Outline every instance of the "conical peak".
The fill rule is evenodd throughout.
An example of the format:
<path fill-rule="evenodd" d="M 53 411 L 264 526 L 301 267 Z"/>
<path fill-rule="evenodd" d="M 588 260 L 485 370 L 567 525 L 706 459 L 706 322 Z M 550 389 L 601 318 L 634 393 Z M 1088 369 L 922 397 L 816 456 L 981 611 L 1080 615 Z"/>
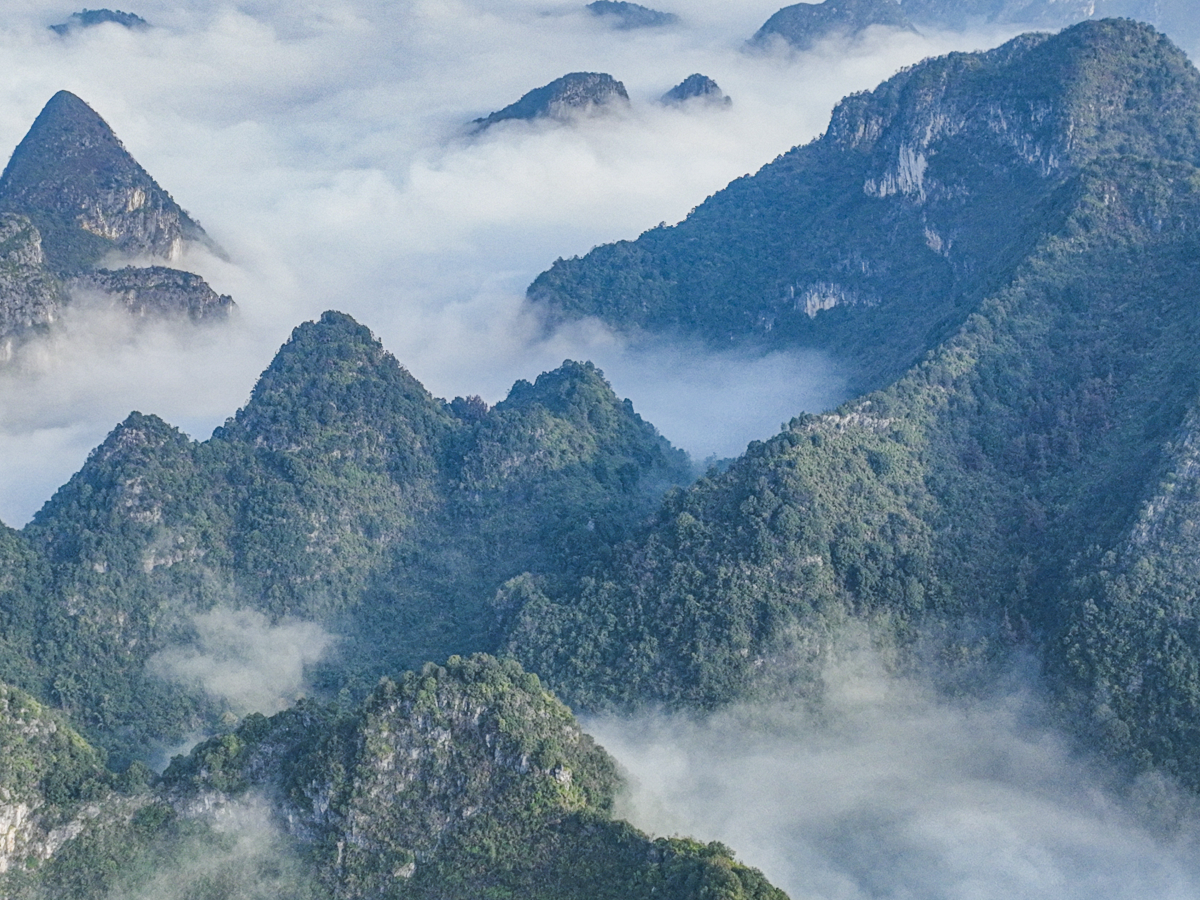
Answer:
<path fill-rule="evenodd" d="M 76 178 L 88 174 L 80 169 L 104 171 L 123 180 L 135 174 L 144 174 L 104 119 L 79 97 L 62 89 L 48 101 L 15 151 L 0 181 L 0 197 L 7 199 L 11 196 L 49 187 L 48 181 L 60 182 L 72 176 Z"/>
<path fill-rule="evenodd" d="M 61 275 L 86 271 L 111 250 L 170 259 L 176 256 L 185 240 L 209 241 L 200 228 L 132 157 L 103 118 L 79 97 L 64 89 L 51 97 L 14 153 L 0 180 L 0 211 L 26 214 L 40 230 L 50 265 Z"/>

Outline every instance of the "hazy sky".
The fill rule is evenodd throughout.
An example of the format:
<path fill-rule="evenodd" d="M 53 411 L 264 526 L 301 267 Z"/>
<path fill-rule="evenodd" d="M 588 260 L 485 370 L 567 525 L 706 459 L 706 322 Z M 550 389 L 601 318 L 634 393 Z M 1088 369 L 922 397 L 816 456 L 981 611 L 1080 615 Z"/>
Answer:
<path fill-rule="evenodd" d="M 0 149 L 15 147 L 48 97 L 63 87 L 77 93 L 105 117 L 132 153 L 231 255 L 230 264 L 196 254 L 184 262 L 237 301 L 241 314 L 227 327 L 201 332 L 155 327 L 132 329 L 120 318 L 77 315 L 0 371 L 0 521 L 20 526 L 78 466 L 91 448 L 132 409 L 156 413 L 201 439 L 245 402 L 255 378 L 296 324 L 329 308 L 345 310 L 373 329 L 396 356 L 438 396 L 477 393 L 494 403 L 517 378 L 531 378 L 569 358 L 592 358 L 646 417 L 697 458 L 738 453 L 750 439 L 766 437 L 793 415 L 840 400 L 835 362 L 807 356 L 717 357 L 678 345 L 630 349 L 598 327 L 578 326 L 547 336 L 523 302 L 524 288 L 553 261 L 682 217 L 709 194 L 823 131 L 835 101 L 933 53 L 993 45 L 1008 35 L 896 36 L 794 57 L 747 56 L 740 46 L 777 7 L 777 0 L 731 4 L 705 0 L 678 7 L 684 25 L 672 29 L 614 32 L 575 1 L 391 2 L 376 0 L 124 3 L 156 26 L 142 33 L 107 24 L 59 38 L 45 26 L 65 20 L 73 7 L 39 0 L 9 0 L 0 27 Z M 569 71 L 606 71 L 624 82 L 633 101 L 628 112 L 566 126 L 513 123 L 470 138 L 462 125 Z M 708 74 L 733 98 L 733 108 L 683 111 L 660 107 L 654 99 L 693 72 Z"/>

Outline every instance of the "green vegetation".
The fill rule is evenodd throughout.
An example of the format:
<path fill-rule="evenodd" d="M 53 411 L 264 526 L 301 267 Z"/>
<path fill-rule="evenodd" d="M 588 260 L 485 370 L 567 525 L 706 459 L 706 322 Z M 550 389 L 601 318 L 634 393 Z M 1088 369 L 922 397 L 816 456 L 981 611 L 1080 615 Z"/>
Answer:
<path fill-rule="evenodd" d="M 844 366 L 856 393 L 887 386 L 956 331 L 985 298 L 1002 289 L 1053 223 L 1045 221 L 1055 192 L 1092 160 L 1112 153 L 1194 163 L 1200 160 L 1200 76 L 1181 52 L 1153 29 L 1121 19 L 1084 23 L 1053 37 L 1028 34 L 988 53 L 956 53 L 911 67 L 871 92 L 848 97 L 835 109 L 827 133 L 711 196 L 678 225 L 652 229 L 636 240 L 600 246 L 584 257 L 558 261 L 530 285 L 528 297 L 558 317 L 597 316 L 617 329 L 691 333 L 721 347 L 737 341 L 766 347 L 802 346 L 826 349 Z"/>
<path fill-rule="evenodd" d="M 1035 644 L 1060 689 L 1068 716 L 1086 732 L 1096 731 L 1118 759 L 1161 766 L 1200 786 L 1194 712 L 1200 705 L 1200 636 L 1194 628 L 1194 410 L 1200 379 L 1196 224 L 1200 222 L 1200 170 L 1188 165 L 1117 156 L 1091 165 L 1060 188 L 1046 209 L 1046 221 L 1057 225 L 1004 289 L 979 307 L 952 338 L 894 385 L 823 416 L 803 417 L 766 444 L 756 444 L 728 470 L 669 497 L 651 529 L 567 592 L 533 591 L 511 635 L 509 650 L 574 702 L 592 706 L 664 703 L 711 706 L 791 678 L 811 692 L 832 635 L 847 617 L 866 617 L 886 640 L 910 646 L 933 635 L 948 661 L 998 658 L 1017 645 Z"/>
<path fill-rule="evenodd" d="M 456 653 L 496 649 L 507 615 L 492 599 L 505 581 L 527 571 L 557 579 L 575 575 L 651 513 L 665 489 L 690 480 L 689 462 L 615 396 L 594 365 L 569 363 L 531 383 L 517 382 L 509 398 L 490 410 L 480 401 L 436 401 L 363 327 L 342 314 L 326 313 L 319 322 L 301 325 L 263 375 L 246 407 L 204 443 L 195 443 L 157 417 L 134 413 L 114 431 L 23 531 L 0 534 L 0 553 L 12 554 L 11 585 L 0 623 L 0 675 L 71 712 L 90 736 L 115 753 L 118 766 L 144 753 L 151 740 L 170 740 L 217 720 L 224 711 L 214 698 L 146 672 L 146 661 L 163 648 L 193 641 L 195 615 L 219 608 L 255 608 L 276 622 L 286 617 L 315 621 L 346 637 L 339 655 L 315 675 L 321 687 L 362 695 L 383 675 Z"/>

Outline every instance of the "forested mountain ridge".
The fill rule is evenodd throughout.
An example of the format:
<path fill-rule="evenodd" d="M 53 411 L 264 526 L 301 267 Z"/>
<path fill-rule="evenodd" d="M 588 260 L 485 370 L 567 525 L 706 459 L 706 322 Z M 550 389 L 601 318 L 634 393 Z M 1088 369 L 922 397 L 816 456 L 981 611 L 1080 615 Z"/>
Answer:
<path fill-rule="evenodd" d="M 750 448 L 732 467 L 668 498 L 653 528 L 569 591 L 533 593 L 511 634 L 509 650 L 573 702 L 593 707 L 655 704 L 712 706 L 782 684 L 819 694 L 821 668 L 845 621 L 867 621 L 884 645 L 984 664 L 1025 646 L 1036 648 L 1072 725 L 1133 766 L 1158 766 L 1200 785 L 1200 758 L 1194 738 L 1200 701 L 1194 544 L 1196 407 L 1200 373 L 1195 341 L 1200 329 L 1200 170 L 1189 164 L 1120 156 L 1093 162 L 1058 187 L 1046 217 L 1055 224 L 1007 285 L 981 304 L 943 345 L 891 386 L 826 415 L 801 417 L 779 436 Z"/>
<path fill-rule="evenodd" d="M 1003 287 L 1046 231 L 1055 191 L 1090 161 L 1115 152 L 1192 163 L 1200 156 L 1200 77 L 1182 52 L 1150 27 L 1125 20 L 1086 22 L 1055 35 L 1026 35 L 986 53 L 955 53 L 910 67 L 873 91 L 846 98 L 834 111 L 826 134 L 717 192 L 676 226 L 654 228 L 635 240 L 597 247 L 584 257 L 558 261 L 529 286 L 529 298 L 556 317 L 596 316 L 622 331 L 689 332 L 722 346 L 732 342 L 822 348 L 840 360 L 858 392 L 889 384 L 955 330 L 983 299 Z"/>
<path fill-rule="evenodd" d="M 756 871 L 734 861 L 728 848 L 678 838 L 654 840 L 611 816 L 614 796 L 621 783 L 614 761 L 582 731 L 570 712 L 517 664 L 475 655 L 381 681 L 360 705 L 341 708 L 306 702 L 271 718 L 251 714 L 235 729 L 201 743 L 150 785 L 144 767 L 116 780 L 99 765 L 99 754 L 23 695 L 0 685 L 0 730 L 7 756 L 0 764 L 0 822 L 14 817 L 13 839 L 0 852 L 0 891 L 13 900 L 130 896 L 295 897 L 327 900 L 386 896 L 404 900 L 490 897 L 541 900 L 694 900 L 787 900 Z"/>
<path fill-rule="evenodd" d="M 7 531 L 5 545 L 14 560 L 2 636 L 6 649 L 3 677 L 61 705 L 120 758 L 144 750 L 143 738 L 179 733 L 220 712 L 197 686 L 181 686 L 145 669 L 155 652 L 194 640 L 193 616 L 219 609 L 252 609 L 270 618 L 317 622 L 347 639 L 324 677 L 334 690 L 450 655 L 496 648 L 505 616 L 492 597 L 503 582 L 528 570 L 556 580 L 580 571 L 652 512 L 663 490 L 691 479 L 689 461 L 615 396 L 593 365 L 573 363 L 514 387 L 508 399 L 490 409 L 479 400 L 437 401 L 360 325 L 341 313 L 326 313 L 319 322 L 300 325 L 264 373 L 246 406 L 201 444 L 156 417 L 135 413 L 117 427 L 21 533 Z"/>

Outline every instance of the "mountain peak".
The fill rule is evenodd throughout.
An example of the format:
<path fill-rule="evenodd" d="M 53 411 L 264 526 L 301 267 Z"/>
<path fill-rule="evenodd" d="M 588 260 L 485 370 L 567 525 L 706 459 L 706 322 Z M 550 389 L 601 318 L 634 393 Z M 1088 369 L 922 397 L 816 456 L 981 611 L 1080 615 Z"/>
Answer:
<path fill-rule="evenodd" d="M 629 97 L 624 85 L 606 73 L 574 72 L 563 76 L 548 84 L 528 92 L 516 102 L 473 123 L 479 131 L 501 121 L 513 119 L 528 120 L 547 118 L 562 120 L 569 119 L 574 115 L 616 104 L 629 104 Z"/>
<path fill-rule="evenodd" d="M 714 80 L 698 72 L 689 76 L 661 97 L 660 102 L 669 105 L 681 105 L 691 101 L 696 100 L 711 104 L 730 105 L 732 101 L 720 88 Z"/>
<path fill-rule="evenodd" d="M 839 34 L 854 37 L 871 26 L 882 26 L 912 32 L 916 31 L 895 0 L 826 0 L 821 3 L 800 3 L 782 8 L 768 19 L 750 41 L 752 47 L 765 47 L 775 40 L 782 40 L 796 50 L 808 50 L 823 39 Z"/>
<path fill-rule="evenodd" d="M 639 28 L 671 26 L 679 23 L 679 17 L 672 13 L 663 12 L 630 2 L 613 2 L 613 0 L 597 0 L 587 4 L 588 11 L 595 16 L 611 19 L 614 27 L 621 30 L 629 30 Z"/>
<path fill-rule="evenodd" d="M 178 256 L 185 240 L 211 243 L 202 230 L 131 156 L 106 121 L 77 95 L 62 89 L 49 100 L 13 154 L 0 180 L 0 210 L 29 216 L 40 231 L 50 267 L 60 274 L 72 274 L 89 268 L 111 250 L 170 259 Z"/>

